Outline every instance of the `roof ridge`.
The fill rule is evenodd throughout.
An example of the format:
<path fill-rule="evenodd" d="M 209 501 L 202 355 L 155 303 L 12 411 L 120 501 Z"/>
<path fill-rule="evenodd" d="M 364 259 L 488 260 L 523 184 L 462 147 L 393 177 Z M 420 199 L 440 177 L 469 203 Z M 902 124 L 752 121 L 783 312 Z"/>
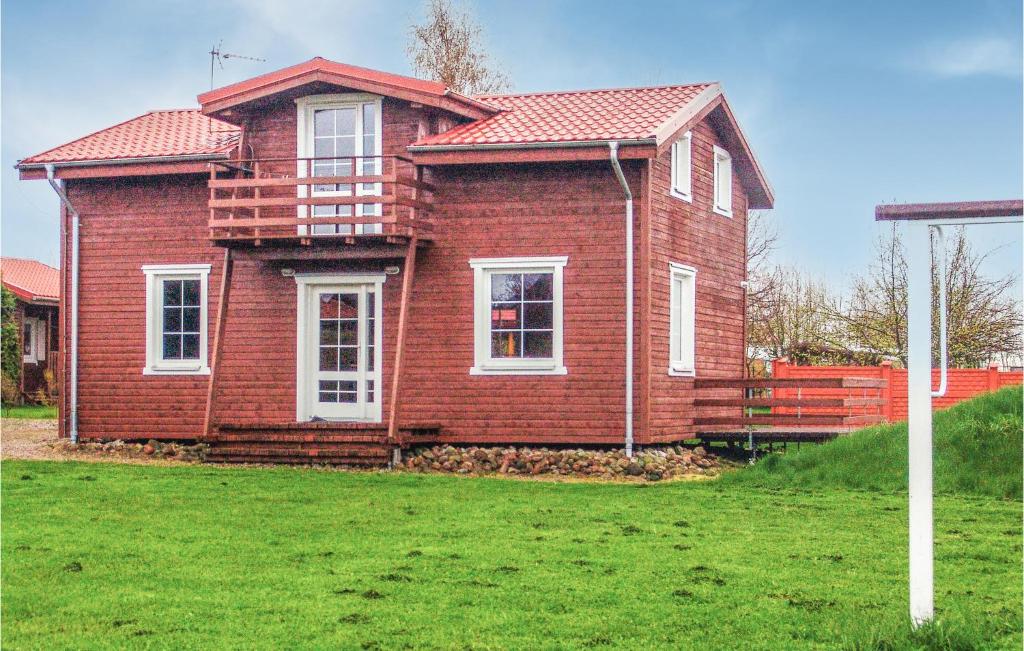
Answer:
<path fill-rule="evenodd" d="M 59 270 L 59 268 L 47 264 L 36 259 L 30 258 L 25 258 L 13 256 L 0 256 L 0 261 L 7 260 L 12 260 L 22 262 L 29 262 L 39 264 L 48 267 L 52 269 Z"/>
<path fill-rule="evenodd" d="M 518 93 L 496 94 L 482 94 L 470 96 L 474 99 L 482 101 L 490 99 L 533 96 L 548 95 L 567 95 L 593 93 L 641 90 L 651 90 L 675 88 L 683 88 L 701 86 L 709 86 L 721 83 L 717 81 L 703 81 L 701 82 L 669 84 L 646 86 L 633 86 L 567 90 L 541 91 Z"/>

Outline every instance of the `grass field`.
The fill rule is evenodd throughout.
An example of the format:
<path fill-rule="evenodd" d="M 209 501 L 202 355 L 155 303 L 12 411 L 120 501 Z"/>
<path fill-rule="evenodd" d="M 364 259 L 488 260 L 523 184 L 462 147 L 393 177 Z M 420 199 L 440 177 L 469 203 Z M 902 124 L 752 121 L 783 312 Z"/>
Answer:
<path fill-rule="evenodd" d="M 900 492 L 900 443 L 877 440 L 884 432 L 901 437 L 900 429 L 877 430 L 708 481 L 649 484 L 567 483 L 386 473 L 348 473 L 293 469 L 134 466 L 96 463 L 8 461 L 3 463 L 2 614 L 4 649 L 102 648 L 585 649 L 599 648 L 750 649 L 1021 649 L 1021 501 L 1002 497 L 1012 481 L 1020 482 L 1020 390 L 990 396 L 940 415 L 936 426 L 938 484 L 944 494 L 936 498 L 936 625 L 913 633 L 906 624 L 906 495 Z M 1005 432 L 1004 443 L 961 440 Z M 973 483 L 957 475 L 978 472 L 989 477 Z M 991 457 L 1009 450 L 1011 462 Z M 968 450 L 950 452 L 953 442 Z"/>
<path fill-rule="evenodd" d="M 264 647 L 407 648 L 914 648 L 906 630 L 905 496 L 844 490 L 802 492 L 761 488 L 742 490 L 711 481 L 659 485 L 575 484 L 394 474 L 354 474 L 291 469 L 239 469 L 6 461 L 3 466 L 3 629 L 5 649 L 128 646 L 170 648 Z M 937 605 L 944 625 L 927 636 L 991 648 L 1021 648 L 1021 503 L 984 498 L 943 497 L 937 500 Z"/>
<path fill-rule="evenodd" d="M 28 405 L 5 405 L 0 408 L 0 415 L 4 418 L 31 419 L 50 419 L 57 418 L 57 406 Z"/>

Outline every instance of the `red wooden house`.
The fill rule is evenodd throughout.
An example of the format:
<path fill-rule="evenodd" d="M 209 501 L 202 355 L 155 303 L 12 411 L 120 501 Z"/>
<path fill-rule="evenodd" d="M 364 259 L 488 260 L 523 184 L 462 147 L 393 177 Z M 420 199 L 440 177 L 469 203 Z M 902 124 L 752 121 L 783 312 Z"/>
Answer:
<path fill-rule="evenodd" d="M 152 112 L 19 162 L 22 178 L 50 178 L 62 197 L 65 294 L 74 313 L 63 333 L 67 366 L 63 432 L 91 439 L 207 439 L 224 460 L 378 460 L 383 450 L 422 441 L 627 446 L 676 441 L 694 432 L 694 378 L 743 376 L 746 211 L 772 207 L 773 194 L 718 84 L 466 97 L 437 83 L 317 59 L 198 95 L 199 109 Z"/>
<path fill-rule="evenodd" d="M 52 390 L 57 388 L 55 382 L 59 325 L 60 271 L 35 260 L 6 257 L 0 260 L 0 278 L 4 287 L 13 293 L 16 299 L 15 319 L 18 325 L 19 341 L 22 363 L 18 386 L 22 399 L 32 402 L 50 399 Z"/>

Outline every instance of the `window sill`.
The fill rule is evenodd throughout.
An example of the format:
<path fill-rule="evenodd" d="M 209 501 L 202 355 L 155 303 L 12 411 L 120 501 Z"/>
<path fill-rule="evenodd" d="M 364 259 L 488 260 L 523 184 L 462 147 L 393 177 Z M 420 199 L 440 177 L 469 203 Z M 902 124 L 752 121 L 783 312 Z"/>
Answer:
<path fill-rule="evenodd" d="M 146 367 L 142 370 L 143 375 L 186 375 L 201 376 L 210 375 L 210 368 L 207 366 L 199 367 L 187 367 L 183 368 L 165 367 Z"/>
<path fill-rule="evenodd" d="M 23 358 L 23 364 L 33 364 L 33 365 L 37 364 L 37 359 L 33 357 L 31 358 Z"/>
<path fill-rule="evenodd" d="M 521 367 L 507 366 L 496 367 L 492 366 L 474 366 L 469 369 L 469 375 L 567 375 L 567 368 L 563 366 L 540 367 L 536 366 L 529 367 L 525 366 Z"/>
<path fill-rule="evenodd" d="M 731 210 L 724 210 L 716 206 L 713 207 L 713 212 L 720 215 L 731 218 L 734 216 Z"/>
<path fill-rule="evenodd" d="M 668 375 L 675 377 L 687 377 L 694 378 L 696 374 L 694 369 L 679 369 L 670 367 L 668 370 Z"/>
<path fill-rule="evenodd" d="M 673 197 L 692 204 L 693 199 L 692 197 L 692 193 L 689 194 L 681 192 L 674 188 L 672 188 L 668 194 Z"/>

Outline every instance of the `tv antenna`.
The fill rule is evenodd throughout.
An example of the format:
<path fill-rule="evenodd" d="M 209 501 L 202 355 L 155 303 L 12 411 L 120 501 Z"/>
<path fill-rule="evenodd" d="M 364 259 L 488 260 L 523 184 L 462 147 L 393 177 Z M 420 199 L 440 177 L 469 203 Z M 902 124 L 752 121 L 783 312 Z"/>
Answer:
<path fill-rule="evenodd" d="M 210 50 L 210 88 L 214 89 L 214 74 L 216 65 L 219 65 L 220 69 L 224 69 L 223 61 L 227 59 L 239 59 L 257 62 L 265 62 L 267 59 L 248 56 L 233 53 L 221 52 L 222 40 Z"/>

